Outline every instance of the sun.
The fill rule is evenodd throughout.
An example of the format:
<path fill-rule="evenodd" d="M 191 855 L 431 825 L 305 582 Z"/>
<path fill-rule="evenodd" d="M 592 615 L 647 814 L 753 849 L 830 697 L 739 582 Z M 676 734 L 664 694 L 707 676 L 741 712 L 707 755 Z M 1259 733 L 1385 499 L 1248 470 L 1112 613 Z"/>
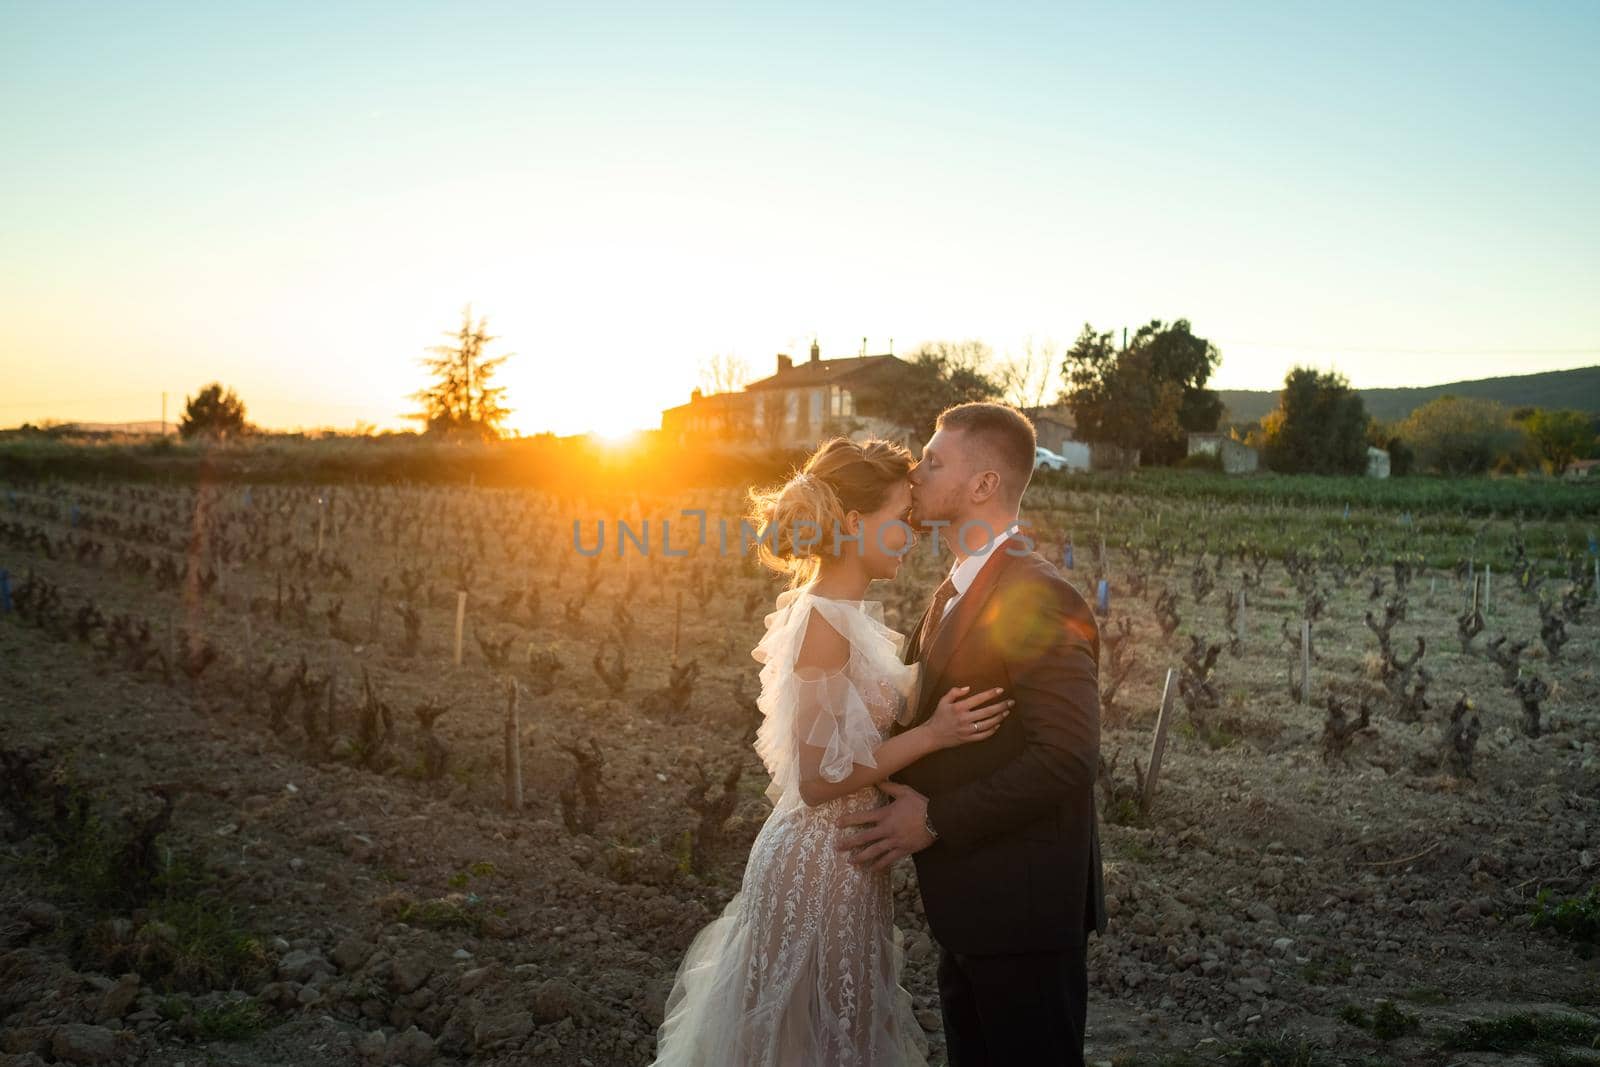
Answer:
<path fill-rule="evenodd" d="M 591 432 L 591 436 L 606 446 L 613 448 L 620 448 L 633 443 L 641 431 L 635 427 L 627 427 L 615 426 L 613 427 L 599 428 Z"/>

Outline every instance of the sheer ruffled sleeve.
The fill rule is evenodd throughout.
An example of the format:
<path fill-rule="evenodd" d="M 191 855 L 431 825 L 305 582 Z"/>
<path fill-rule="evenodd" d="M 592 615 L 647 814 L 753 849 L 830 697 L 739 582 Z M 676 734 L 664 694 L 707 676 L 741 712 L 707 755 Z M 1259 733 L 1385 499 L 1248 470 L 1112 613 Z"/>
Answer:
<path fill-rule="evenodd" d="M 823 599 L 805 596 L 803 588 L 780 594 L 777 610 L 767 616 L 767 633 L 751 655 L 763 664 L 761 693 L 756 701 L 763 716 L 754 747 L 773 779 L 766 795 L 775 803 L 791 791 L 797 794 L 801 779 L 837 782 L 849 777 L 855 764 L 876 767 L 874 752 L 883 739 L 856 681 L 857 677 L 885 678 L 885 683 L 903 688 L 908 680 L 903 674 L 885 674 L 894 667 L 910 670 L 896 661 L 895 635 L 864 615 Z M 808 624 L 820 617 L 846 638 L 851 646 L 847 663 L 832 671 L 795 667 Z"/>
<path fill-rule="evenodd" d="M 848 778 L 856 764 L 876 768 L 874 752 L 882 738 L 862 697 L 844 669 L 829 672 L 807 667 L 796 670 L 793 737 L 798 764 L 798 781 L 819 780 L 836 783 Z"/>

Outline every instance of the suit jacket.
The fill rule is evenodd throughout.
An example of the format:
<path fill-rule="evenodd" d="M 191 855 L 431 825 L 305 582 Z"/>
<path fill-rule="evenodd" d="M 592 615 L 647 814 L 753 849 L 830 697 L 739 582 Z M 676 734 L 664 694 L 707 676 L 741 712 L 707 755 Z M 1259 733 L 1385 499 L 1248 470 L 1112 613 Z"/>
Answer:
<path fill-rule="evenodd" d="M 930 649 L 920 646 L 933 621 L 926 614 L 904 650 L 905 662 L 924 662 L 914 724 L 926 721 L 947 689 L 961 683 L 978 691 L 1000 685 L 1018 704 L 990 739 L 934 752 L 891 777 L 926 794 L 938 840 L 914 856 L 927 919 L 934 937 L 951 952 L 978 954 L 1033 952 L 1084 944 L 1089 931 L 1105 932 L 1106 918 L 1095 800 L 1099 739 L 1099 629 L 1089 606 L 1053 565 L 1038 554 L 1012 555 L 1001 545 L 952 608 Z"/>

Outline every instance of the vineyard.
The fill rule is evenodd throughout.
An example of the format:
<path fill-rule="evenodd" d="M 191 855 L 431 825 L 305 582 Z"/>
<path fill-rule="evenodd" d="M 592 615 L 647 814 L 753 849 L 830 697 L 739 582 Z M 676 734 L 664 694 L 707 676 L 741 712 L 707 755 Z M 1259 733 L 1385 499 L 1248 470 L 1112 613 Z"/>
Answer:
<path fill-rule="evenodd" d="M 757 666 L 749 656 L 780 586 L 740 550 L 741 492 L 545 494 L 516 488 L 100 479 L 16 481 L 0 506 L 0 1063 L 435 1063 L 646 1064 L 680 953 L 737 889 L 745 854 L 768 809 L 765 773 L 753 752 Z M 1600 1034 L 1600 686 L 1599 493 L 1567 484 L 1141 478 L 1037 481 L 1023 507 L 1036 546 L 1103 612 L 1101 799 L 1110 931 L 1090 944 L 1090 1058 L 1129 1063 L 1238 1053 L 1373 1062 L 1442 1062 L 1446 1050 L 1585 1047 Z M 894 872 L 909 989 L 942 1064 L 933 947 L 908 862 Z M 922 541 L 894 584 L 874 587 L 890 627 L 910 630 L 950 561 Z M 1170 709 L 1159 780 L 1144 781 L 1163 698 Z"/>

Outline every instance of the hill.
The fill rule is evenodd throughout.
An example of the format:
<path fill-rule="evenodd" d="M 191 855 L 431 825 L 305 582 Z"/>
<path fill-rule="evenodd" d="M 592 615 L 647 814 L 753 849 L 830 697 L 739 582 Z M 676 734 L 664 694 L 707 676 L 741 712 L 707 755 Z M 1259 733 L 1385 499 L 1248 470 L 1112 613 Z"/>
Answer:
<path fill-rule="evenodd" d="M 1416 408 L 1439 396 L 1450 395 L 1493 399 L 1511 408 L 1526 406 L 1575 409 L 1600 416 L 1600 365 L 1576 369 L 1464 381 L 1424 387 L 1365 389 L 1358 390 L 1369 414 L 1385 421 L 1401 420 Z M 1258 420 L 1277 407 L 1277 390 L 1217 390 L 1227 409 L 1227 421 L 1246 423 Z"/>

